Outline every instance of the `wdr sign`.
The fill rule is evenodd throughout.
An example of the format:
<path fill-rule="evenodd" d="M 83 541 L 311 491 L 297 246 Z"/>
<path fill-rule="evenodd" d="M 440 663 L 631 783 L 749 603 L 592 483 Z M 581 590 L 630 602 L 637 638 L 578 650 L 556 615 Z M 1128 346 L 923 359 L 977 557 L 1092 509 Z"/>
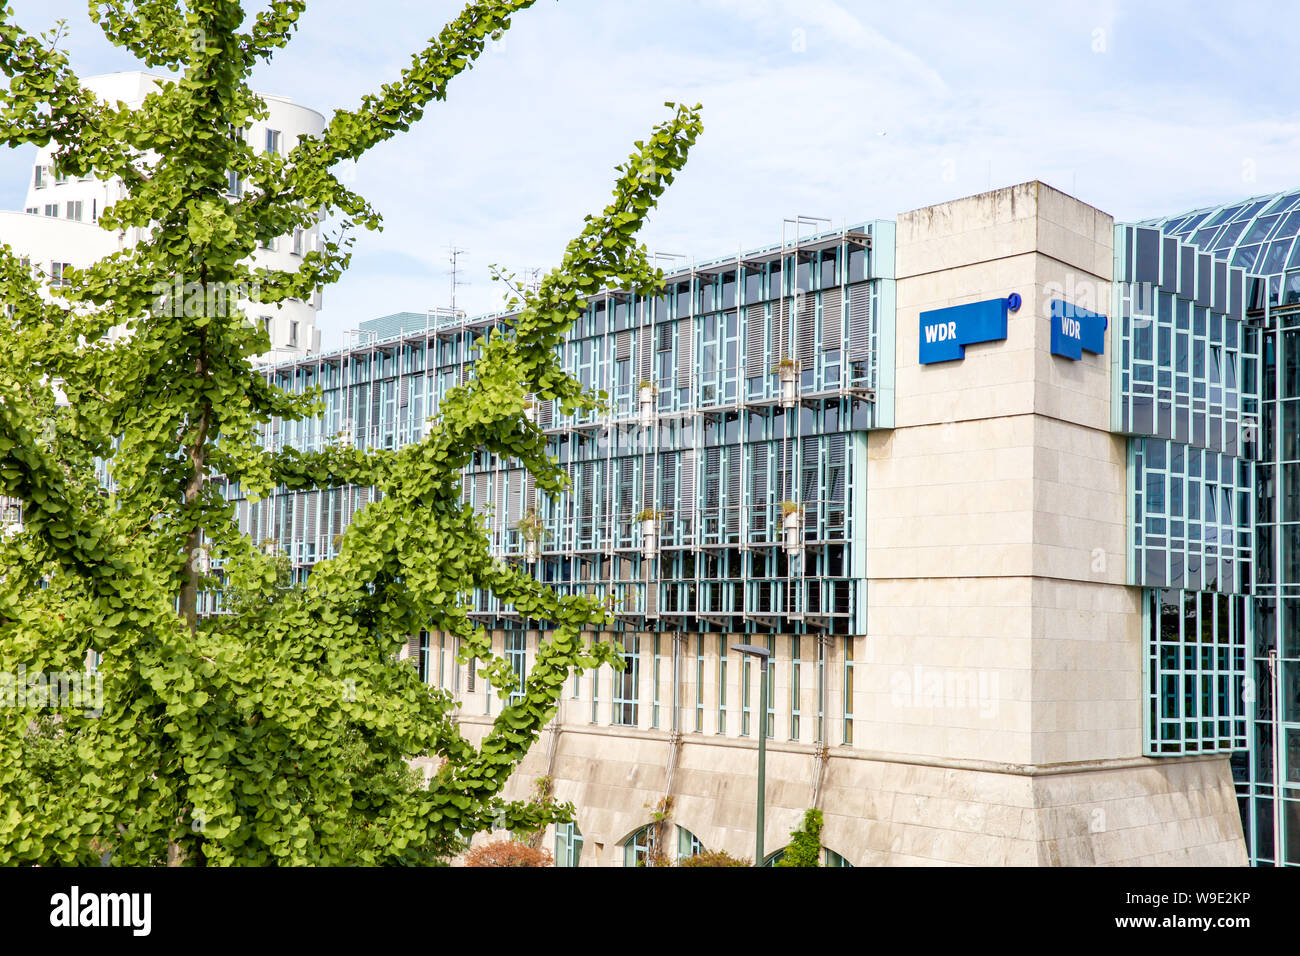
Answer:
<path fill-rule="evenodd" d="M 1058 299 L 1051 302 L 1051 337 L 1050 350 L 1052 354 L 1075 360 L 1081 359 L 1083 351 L 1098 354 L 1104 354 L 1105 332 L 1108 322 L 1107 317 Z"/>
<path fill-rule="evenodd" d="M 923 312 L 920 316 L 919 364 L 928 364 L 963 359 L 966 345 L 1007 339 L 1007 313 L 1019 308 L 1021 298 L 1017 293 L 1008 297 Z"/>

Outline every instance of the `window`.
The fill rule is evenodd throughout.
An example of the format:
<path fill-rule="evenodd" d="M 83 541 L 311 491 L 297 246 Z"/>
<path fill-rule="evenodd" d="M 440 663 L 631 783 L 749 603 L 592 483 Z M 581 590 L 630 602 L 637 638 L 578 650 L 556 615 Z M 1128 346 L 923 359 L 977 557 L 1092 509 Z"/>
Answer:
<path fill-rule="evenodd" d="M 849 745 L 853 744 L 853 710 L 854 676 L 853 637 L 849 637 L 845 643 L 843 695 L 844 721 L 843 743 Z"/>
<path fill-rule="evenodd" d="M 234 198 L 239 198 L 241 194 L 241 183 L 238 173 L 234 171 L 228 171 L 227 176 L 227 194 Z"/>
<path fill-rule="evenodd" d="M 430 683 L 431 670 L 430 666 L 430 640 L 427 631 L 421 631 L 418 644 L 419 652 L 417 663 L 417 669 L 421 681 L 426 684 Z"/>
<path fill-rule="evenodd" d="M 742 654 L 741 662 L 742 666 L 741 682 L 742 686 L 742 705 L 741 736 L 748 736 L 750 732 L 751 689 L 750 691 L 751 657 L 747 654 Z"/>
<path fill-rule="evenodd" d="M 701 634 L 697 639 L 695 695 L 695 732 L 702 732 L 704 705 L 704 638 Z"/>
<path fill-rule="evenodd" d="M 455 637 L 452 650 L 453 672 L 453 691 L 458 691 L 460 684 L 460 674 L 461 664 L 459 658 L 459 653 L 460 637 Z"/>
<path fill-rule="evenodd" d="M 280 155 L 281 134 L 279 130 L 266 129 L 266 152 L 271 154 Z"/>
<path fill-rule="evenodd" d="M 705 849 L 698 837 L 683 827 L 678 826 L 678 861 L 703 853 Z"/>
<path fill-rule="evenodd" d="M 615 673 L 614 680 L 613 711 L 613 724 L 636 726 L 638 719 L 639 670 L 639 635 L 624 634 L 621 638 L 623 669 Z"/>
<path fill-rule="evenodd" d="M 658 728 L 660 717 L 660 691 L 661 669 L 661 640 L 659 634 L 654 634 L 653 639 L 653 664 L 652 687 L 652 728 Z"/>
<path fill-rule="evenodd" d="M 825 693 L 826 641 L 820 637 L 817 642 L 817 743 L 825 743 L 824 709 Z"/>
<path fill-rule="evenodd" d="M 261 319 L 262 327 L 268 338 L 268 342 L 273 345 L 272 324 L 272 319 L 268 316 L 263 316 Z"/>
<path fill-rule="evenodd" d="M 288 343 L 289 347 L 296 347 L 298 344 L 298 331 L 299 323 L 296 319 L 289 322 L 289 338 Z"/>
<path fill-rule="evenodd" d="M 725 735 L 727 728 L 727 715 L 726 711 L 727 699 L 727 639 L 726 635 L 719 635 L 718 682 L 718 716 L 717 733 Z"/>
<path fill-rule="evenodd" d="M 524 688 L 527 664 L 526 657 L 526 635 L 519 631 L 507 632 L 506 641 L 506 656 L 515 675 L 516 685 L 510 696 L 509 704 L 513 704 L 524 698 Z"/>
<path fill-rule="evenodd" d="M 33 215 L 38 215 L 40 211 L 38 207 L 27 207 L 25 210 L 26 214 Z"/>
<path fill-rule="evenodd" d="M 629 867 L 644 866 L 651 851 L 654 843 L 653 825 L 646 825 L 628 837 L 624 844 L 624 866 Z"/>
<path fill-rule="evenodd" d="M 293 233 L 292 254 L 300 256 L 303 254 L 303 232 L 301 227 L 295 227 Z"/>
<path fill-rule="evenodd" d="M 83 201 L 69 201 L 66 205 L 66 218 L 70 220 L 82 221 L 83 215 Z"/>
<path fill-rule="evenodd" d="M 769 637 L 767 641 L 768 655 L 765 669 L 767 710 L 766 714 L 765 735 L 769 739 L 774 737 L 775 729 L 775 647 L 776 641 L 775 637 Z"/>
<path fill-rule="evenodd" d="M 57 203 L 53 203 L 44 205 L 44 215 L 48 217 L 58 217 L 59 208 Z"/>
<path fill-rule="evenodd" d="M 850 868 L 854 865 L 839 854 L 827 848 L 824 848 L 824 866 L 834 868 Z"/>
<path fill-rule="evenodd" d="M 446 641 L 446 633 L 439 632 L 439 642 L 437 672 L 437 680 L 439 688 L 445 688 L 445 663 Z"/>
<path fill-rule="evenodd" d="M 599 681 L 600 672 L 599 667 L 591 671 L 591 715 L 590 722 L 594 724 L 598 722 Z"/>
<path fill-rule="evenodd" d="M 55 287 L 66 286 L 71 285 L 71 280 L 66 274 L 72 267 L 70 263 L 62 262 L 51 262 L 51 285 Z"/>
<path fill-rule="evenodd" d="M 45 167 L 41 165 L 37 165 L 34 169 L 34 188 L 41 189 L 47 185 L 47 179 L 48 175 Z"/>
<path fill-rule="evenodd" d="M 556 838 L 555 861 L 556 867 L 575 867 L 579 866 L 583 842 L 582 834 L 575 823 L 556 824 Z"/>
<path fill-rule="evenodd" d="M 797 635 L 790 638 L 791 649 L 790 707 L 791 713 L 789 736 L 791 740 L 798 740 L 800 735 L 800 692 L 802 637 Z"/>
<path fill-rule="evenodd" d="M 68 178 L 66 174 L 55 166 L 52 169 L 56 183 L 62 183 L 66 182 Z"/>

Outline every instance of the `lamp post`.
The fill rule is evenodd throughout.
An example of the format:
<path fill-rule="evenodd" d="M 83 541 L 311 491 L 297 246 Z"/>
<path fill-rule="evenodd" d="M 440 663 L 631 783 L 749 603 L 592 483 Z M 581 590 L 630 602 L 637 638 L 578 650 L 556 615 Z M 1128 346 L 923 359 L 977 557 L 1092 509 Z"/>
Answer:
<path fill-rule="evenodd" d="M 754 865 L 760 868 L 763 864 L 764 850 L 763 846 L 765 803 L 765 761 L 767 726 L 767 694 L 768 662 L 771 653 L 767 648 L 751 644 L 734 644 L 731 649 L 745 655 L 752 655 L 758 658 L 762 669 L 760 677 L 760 700 L 756 822 L 755 857 Z"/>

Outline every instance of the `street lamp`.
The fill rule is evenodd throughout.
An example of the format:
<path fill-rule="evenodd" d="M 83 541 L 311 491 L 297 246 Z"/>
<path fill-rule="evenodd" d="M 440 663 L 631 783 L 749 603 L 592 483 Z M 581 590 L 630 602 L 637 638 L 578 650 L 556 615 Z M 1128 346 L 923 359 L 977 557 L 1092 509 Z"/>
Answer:
<path fill-rule="evenodd" d="M 734 644 L 731 649 L 743 655 L 752 655 L 759 658 L 761 667 L 760 688 L 759 743 L 758 754 L 756 832 L 754 865 L 759 867 L 763 866 L 763 847 L 765 796 L 765 760 L 767 728 L 767 697 L 768 659 L 771 653 L 767 648 L 752 644 Z"/>

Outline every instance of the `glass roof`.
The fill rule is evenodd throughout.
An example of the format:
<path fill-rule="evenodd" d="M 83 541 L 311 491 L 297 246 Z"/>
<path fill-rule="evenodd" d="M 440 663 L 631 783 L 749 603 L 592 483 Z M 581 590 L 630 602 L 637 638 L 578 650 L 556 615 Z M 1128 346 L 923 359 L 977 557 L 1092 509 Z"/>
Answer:
<path fill-rule="evenodd" d="M 1279 277 L 1285 272 L 1300 269 L 1300 244 L 1296 240 L 1300 227 L 1300 191 L 1290 191 L 1196 210 L 1161 219 L 1149 220 L 1141 224 L 1158 228 L 1165 234 L 1177 237 L 1253 275 Z"/>

